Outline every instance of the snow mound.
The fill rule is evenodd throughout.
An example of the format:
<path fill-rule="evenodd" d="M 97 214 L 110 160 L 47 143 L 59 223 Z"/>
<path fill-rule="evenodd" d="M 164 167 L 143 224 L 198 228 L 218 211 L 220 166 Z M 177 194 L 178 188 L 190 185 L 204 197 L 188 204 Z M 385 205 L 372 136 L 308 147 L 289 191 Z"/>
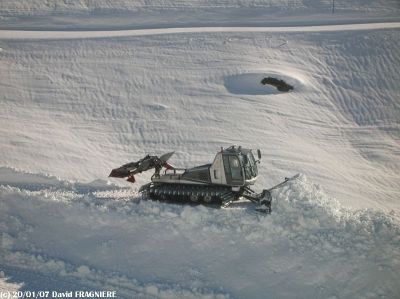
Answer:
<path fill-rule="evenodd" d="M 6 185 L 32 191 L 46 189 L 56 190 L 65 189 L 83 192 L 98 191 L 105 190 L 120 189 L 120 187 L 114 186 L 111 182 L 99 179 L 93 181 L 88 183 L 83 183 L 70 180 L 63 180 L 54 176 L 43 174 L 34 174 L 20 171 L 6 167 L 0 167 L 0 182 L 2 185 Z"/>
<path fill-rule="evenodd" d="M 269 72 L 267 73 L 246 73 L 227 76 L 224 79 L 224 83 L 226 88 L 230 93 L 242 95 L 271 95 L 282 94 L 282 92 L 277 90 L 277 88 L 271 85 L 265 85 L 260 82 L 265 78 L 270 76 L 282 80 L 291 85 L 294 86 L 294 92 L 304 89 L 304 85 L 300 80 L 296 78 L 286 74 L 282 74 L 274 72 Z"/>
<path fill-rule="evenodd" d="M 191 206 L 141 200 L 133 190 L 111 186 L 109 190 L 79 189 L 60 180 L 64 188 L 52 189 L 46 187 L 25 189 L 0 182 L 0 225 L 2 236 L 0 264 L 10 267 L 35 271 L 92 288 L 117 290 L 121 297 L 198 298 L 206 297 L 213 298 L 245 297 L 258 298 L 267 292 L 273 297 L 292 297 L 281 288 L 275 287 L 288 279 L 295 282 L 292 288 L 309 297 L 333 296 L 346 297 L 383 294 L 390 297 L 398 293 L 397 274 L 400 268 L 400 226 L 394 215 L 370 210 L 352 211 L 344 208 L 336 201 L 327 197 L 321 187 L 316 186 L 303 175 L 274 193 L 273 211 L 270 216 L 255 212 L 253 203 L 239 202 L 226 209 L 216 209 L 203 206 Z M 354 288 L 340 288 L 347 283 L 355 284 Z M 20 173 L 21 182 L 27 175 Z M 30 182 L 36 176 L 31 174 Z M 310 283 L 317 288 L 310 288 Z"/>
<path fill-rule="evenodd" d="M 303 174 L 299 179 L 291 183 L 290 186 L 283 189 L 275 194 L 275 202 L 273 219 L 280 227 L 291 233 L 288 237 L 302 240 L 301 244 L 296 243 L 303 248 L 307 248 L 313 250 L 331 250 L 334 252 L 350 251 L 361 255 L 370 249 L 370 245 L 374 243 L 377 246 L 384 244 L 400 245 L 400 228 L 396 213 L 393 211 L 388 214 L 381 211 L 369 209 L 351 211 L 341 206 L 339 202 L 334 199 L 327 197 L 323 190 L 320 186 L 312 184 Z"/>

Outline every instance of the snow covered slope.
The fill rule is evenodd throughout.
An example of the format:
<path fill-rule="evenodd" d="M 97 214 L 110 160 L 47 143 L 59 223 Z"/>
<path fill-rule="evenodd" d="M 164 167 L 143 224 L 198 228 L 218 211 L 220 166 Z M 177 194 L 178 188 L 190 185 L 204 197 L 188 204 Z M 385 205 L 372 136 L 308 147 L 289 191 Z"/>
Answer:
<path fill-rule="evenodd" d="M 0 222 L 3 232 L 3 252 L 0 262 L 7 268 L 33 270 L 43 276 L 42 280 L 27 280 L 25 290 L 44 286 L 49 276 L 57 276 L 62 283 L 74 281 L 92 289 L 118 290 L 119 298 L 295 298 L 303 297 L 316 298 L 373 298 L 381 296 L 394 299 L 400 290 L 397 283 L 400 263 L 400 226 L 391 215 L 370 210 L 354 212 L 343 208 L 304 176 L 274 194 L 276 201 L 273 214 L 267 217 L 252 211 L 252 204 L 240 203 L 224 210 L 171 204 L 133 199 L 131 190 L 108 186 L 96 191 L 91 184 L 84 186 L 49 178 L 13 172 L 13 177 L 20 177 L 19 183 L 0 186 Z M 55 284 L 55 290 L 63 290 L 66 286 Z M 37 189 L 37 180 L 42 181 L 41 188 Z"/>
<path fill-rule="evenodd" d="M 378 31 L 314 32 L 244 32 L 191 33 L 97 39 L 22 41 L 2 40 L 2 73 L 7 74 L 1 83 L 3 93 L 0 164 L 33 172 L 47 173 L 71 179 L 90 180 L 104 178 L 110 169 L 127 161 L 140 159 L 146 152 L 160 153 L 176 150 L 177 154 L 172 162 L 182 167 L 209 162 L 220 147 L 234 143 L 261 148 L 265 155 L 261 173 L 260 188 L 272 185 L 282 177 L 303 172 L 325 187 L 328 193 L 347 205 L 357 207 L 379 207 L 399 210 L 400 164 L 398 154 L 399 106 L 397 78 L 399 30 L 395 29 Z M 254 94 L 255 86 L 267 75 L 282 77 L 295 85 L 294 92 L 287 94 L 270 93 Z"/>
<path fill-rule="evenodd" d="M 400 268 L 400 154 L 400 93 L 399 84 L 400 52 L 398 23 L 384 23 L 399 20 L 398 1 L 349 1 L 337 3 L 335 14 L 330 13 L 332 1 L 51 1 L 1 1 L 0 7 L 0 105 L 0 289 L 44 290 L 116 290 L 120 298 L 395 298 L 400 292 L 397 281 Z M 111 169 L 123 163 L 141 158 L 147 153 L 161 154 L 175 149 L 171 164 L 178 166 L 190 166 L 210 162 L 218 148 L 233 144 L 261 148 L 263 155 L 257 188 L 262 189 L 298 172 L 304 173 L 300 179 L 274 193 L 274 213 L 267 217 L 254 213 L 251 205 L 242 202 L 227 210 L 140 201 L 136 192 L 140 184 L 148 181 L 150 174 L 142 174 L 134 186 L 120 181 L 105 181 Z M 282 78 L 295 87 L 293 92 L 284 94 L 259 84 L 266 75 Z M 297 25 L 320 25 L 324 27 L 301 27 Z M 10 31 L 27 28 L 39 31 Z M 224 24 L 236 28 L 215 28 Z"/>

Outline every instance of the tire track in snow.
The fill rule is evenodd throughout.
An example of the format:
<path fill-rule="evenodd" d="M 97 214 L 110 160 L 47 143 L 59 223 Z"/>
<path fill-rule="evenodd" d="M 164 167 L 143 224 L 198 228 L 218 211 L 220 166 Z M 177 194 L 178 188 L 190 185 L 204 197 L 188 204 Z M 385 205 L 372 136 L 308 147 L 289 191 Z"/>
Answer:
<path fill-rule="evenodd" d="M 375 23 L 353 24 L 330 25 L 310 26 L 276 27 L 199 27 L 175 28 L 143 29 L 121 30 L 97 31 L 38 31 L 16 30 L 0 30 L 0 39 L 9 39 L 13 40 L 28 39 L 76 39 L 99 38 L 124 37 L 131 36 L 142 36 L 168 34 L 193 33 L 237 32 L 318 32 L 341 31 L 366 30 L 386 29 L 395 28 L 400 28 L 400 22 L 387 22 L 385 23 Z"/>

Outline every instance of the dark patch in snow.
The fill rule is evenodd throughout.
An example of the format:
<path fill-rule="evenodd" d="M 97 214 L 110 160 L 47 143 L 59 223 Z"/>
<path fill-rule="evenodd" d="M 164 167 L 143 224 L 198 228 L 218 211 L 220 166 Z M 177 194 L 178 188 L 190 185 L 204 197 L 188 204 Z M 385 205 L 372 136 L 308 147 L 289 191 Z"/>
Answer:
<path fill-rule="evenodd" d="M 271 85 L 276 87 L 278 91 L 284 92 L 288 92 L 294 89 L 294 87 L 283 80 L 271 77 L 267 77 L 262 80 L 261 79 L 261 84 L 266 85 Z"/>
<path fill-rule="evenodd" d="M 303 84 L 297 79 L 289 75 L 279 74 L 275 77 L 283 78 L 281 80 L 278 80 L 264 73 L 243 73 L 245 74 L 240 74 L 228 76 L 224 78 L 224 84 L 226 88 L 229 92 L 233 94 L 246 95 L 274 95 L 281 94 L 282 91 L 288 91 L 292 89 L 294 85 L 299 87 Z M 271 78 L 278 81 L 279 84 L 276 82 L 265 84 L 264 81 L 267 78 Z M 279 83 L 282 80 L 283 84 Z M 296 88 L 297 91 L 300 88 Z"/>

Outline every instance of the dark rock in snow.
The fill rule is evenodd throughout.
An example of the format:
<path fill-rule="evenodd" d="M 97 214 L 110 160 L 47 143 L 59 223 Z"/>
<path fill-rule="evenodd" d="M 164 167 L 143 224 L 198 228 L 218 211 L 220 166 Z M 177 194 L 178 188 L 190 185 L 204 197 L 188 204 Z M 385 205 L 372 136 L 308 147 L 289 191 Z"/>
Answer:
<path fill-rule="evenodd" d="M 280 91 L 285 92 L 289 92 L 289 91 L 294 89 L 295 88 L 291 85 L 286 83 L 285 81 L 281 80 L 271 77 L 267 77 L 263 79 L 262 79 L 261 83 L 264 85 L 268 84 L 274 86 Z"/>

